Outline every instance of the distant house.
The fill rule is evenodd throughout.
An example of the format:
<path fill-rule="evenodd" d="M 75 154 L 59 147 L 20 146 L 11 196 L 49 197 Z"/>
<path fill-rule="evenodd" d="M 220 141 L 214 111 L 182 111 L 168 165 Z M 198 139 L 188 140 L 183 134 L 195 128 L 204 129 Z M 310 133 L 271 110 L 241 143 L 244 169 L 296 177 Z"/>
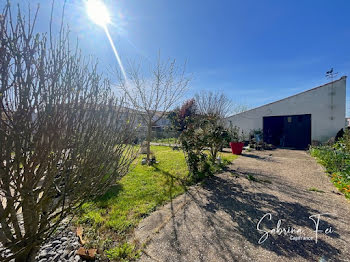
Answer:
<path fill-rule="evenodd" d="M 163 117 L 158 121 L 156 123 L 153 127 L 153 130 L 164 130 L 164 128 L 170 127 L 171 123 L 167 116 L 169 114 L 165 113 Z M 157 112 L 156 115 L 155 119 L 159 119 L 157 118 L 163 113 L 161 112 Z"/>
<path fill-rule="evenodd" d="M 314 141 L 323 142 L 327 141 L 330 137 L 334 137 L 340 129 L 344 127 L 346 94 L 346 75 L 334 81 L 277 101 L 231 116 L 226 119 L 227 123 L 238 127 L 246 133 L 259 129 L 263 130 L 264 141 L 277 146 L 297 148 L 306 148 Z"/>

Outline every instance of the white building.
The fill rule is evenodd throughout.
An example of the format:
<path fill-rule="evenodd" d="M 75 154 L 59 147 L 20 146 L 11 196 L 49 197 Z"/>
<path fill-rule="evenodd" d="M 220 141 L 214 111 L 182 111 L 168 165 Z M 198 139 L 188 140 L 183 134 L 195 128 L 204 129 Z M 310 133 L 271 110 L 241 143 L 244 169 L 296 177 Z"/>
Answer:
<path fill-rule="evenodd" d="M 255 108 L 226 118 L 227 124 L 231 124 L 238 127 L 247 134 L 253 130 L 261 129 L 263 131 L 264 141 L 277 146 L 300 148 L 305 148 L 313 141 L 326 142 L 330 137 L 334 137 L 339 130 L 345 126 L 346 96 L 346 75 L 337 80 L 283 99 L 278 101 Z"/>

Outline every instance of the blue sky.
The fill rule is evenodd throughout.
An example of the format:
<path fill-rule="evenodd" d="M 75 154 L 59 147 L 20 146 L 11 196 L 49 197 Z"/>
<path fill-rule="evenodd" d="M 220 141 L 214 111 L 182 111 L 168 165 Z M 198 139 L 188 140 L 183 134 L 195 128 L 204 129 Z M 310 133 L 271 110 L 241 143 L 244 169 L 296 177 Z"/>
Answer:
<path fill-rule="evenodd" d="M 113 23 L 110 27 L 111 34 L 123 61 L 139 59 L 154 60 L 159 50 L 164 58 L 175 58 L 180 62 L 188 61 L 187 71 L 193 75 L 189 96 L 201 90 L 219 90 L 224 92 L 235 101 L 255 107 L 299 92 L 326 83 L 325 72 L 333 66 L 339 77 L 350 74 L 350 1 L 327 1 L 319 0 L 315 1 L 283 0 L 274 1 L 196 0 L 105 0 L 113 19 Z M 93 55 L 99 59 L 102 70 L 117 64 L 103 30 L 90 22 L 85 12 L 83 0 L 67 0 L 66 17 L 72 32 L 72 38 L 78 38 L 84 53 Z M 37 31 L 47 31 L 51 0 L 31 0 L 30 3 L 40 2 L 41 6 L 38 23 Z M 59 23 L 61 0 L 56 0 L 55 23 Z"/>

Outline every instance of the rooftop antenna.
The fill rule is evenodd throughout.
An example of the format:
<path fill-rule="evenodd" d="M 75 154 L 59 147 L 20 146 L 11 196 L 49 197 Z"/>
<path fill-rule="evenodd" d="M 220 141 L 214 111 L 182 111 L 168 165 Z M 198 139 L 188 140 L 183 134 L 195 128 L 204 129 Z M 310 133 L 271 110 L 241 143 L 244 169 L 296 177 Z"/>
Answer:
<path fill-rule="evenodd" d="M 330 92 L 329 93 L 331 101 L 330 100 L 330 105 L 331 113 L 330 120 L 334 120 L 334 97 L 335 93 L 334 88 L 334 77 L 338 75 L 338 72 L 335 73 L 332 67 L 330 70 L 326 72 L 326 78 L 331 80 Z"/>

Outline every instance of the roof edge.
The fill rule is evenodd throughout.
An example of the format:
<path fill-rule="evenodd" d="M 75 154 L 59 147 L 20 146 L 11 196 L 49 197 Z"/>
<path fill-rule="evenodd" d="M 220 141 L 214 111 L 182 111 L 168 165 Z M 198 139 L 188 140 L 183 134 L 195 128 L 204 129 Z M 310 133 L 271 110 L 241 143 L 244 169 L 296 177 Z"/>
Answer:
<path fill-rule="evenodd" d="M 347 78 L 348 77 L 344 75 L 338 79 L 321 85 L 307 90 L 301 92 L 284 98 L 259 106 L 242 112 L 226 117 L 225 119 L 227 119 L 234 116 L 238 116 L 239 115 L 256 109 L 269 105 L 277 103 L 285 100 L 308 92 L 313 91 L 317 89 L 325 86 L 342 80 L 346 80 Z"/>

